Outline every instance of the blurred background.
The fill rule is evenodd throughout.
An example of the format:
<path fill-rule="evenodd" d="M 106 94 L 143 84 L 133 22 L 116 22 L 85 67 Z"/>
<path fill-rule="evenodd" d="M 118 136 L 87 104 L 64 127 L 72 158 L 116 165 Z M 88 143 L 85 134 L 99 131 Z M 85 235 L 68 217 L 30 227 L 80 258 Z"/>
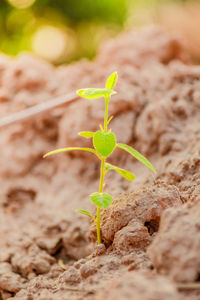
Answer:
<path fill-rule="evenodd" d="M 101 43 L 123 31 L 132 28 L 137 28 L 149 24 L 161 24 L 169 31 L 183 34 L 190 47 L 191 54 L 195 62 L 200 62 L 200 0 L 193 1 L 187 0 L 115 0 L 0 0 L 0 51 L 8 55 L 16 55 L 20 52 L 25 51 L 31 52 L 55 64 L 63 64 L 83 58 L 92 59 L 96 54 Z"/>

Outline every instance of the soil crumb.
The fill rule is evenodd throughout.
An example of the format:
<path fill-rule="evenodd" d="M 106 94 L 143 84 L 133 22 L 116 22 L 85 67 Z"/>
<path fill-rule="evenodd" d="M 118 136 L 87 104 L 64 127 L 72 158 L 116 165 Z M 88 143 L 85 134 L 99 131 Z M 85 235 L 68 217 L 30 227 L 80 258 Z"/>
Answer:
<path fill-rule="evenodd" d="M 200 66 L 192 65 L 183 41 L 180 37 L 168 35 L 161 28 L 149 27 L 138 31 L 132 31 L 125 33 L 103 45 L 93 62 L 81 61 L 68 66 L 54 67 L 48 63 L 27 54 L 22 54 L 15 59 L 0 55 L 0 118 L 56 97 L 84 87 L 103 87 L 107 76 L 117 70 L 119 77 L 116 95 L 111 99 L 109 115 L 114 117 L 110 124 L 119 142 L 126 143 L 134 147 L 148 158 L 158 171 L 154 176 L 145 167 L 121 150 L 116 150 L 109 161 L 131 171 L 136 175 L 136 180 L 130 183 L 113 172 L 107 174 L 105 190 L 113 195 L 115 200 L 107 210 L 102 210 L 101 218 L 103 245 L 95 246 L 96 233 L 95 229 L 86 216 L 75 214 L 76 209 L 95 210 L 87 196 L 98 189 L 99 163 L 92 154 L 75 152 L 42 159 L 43 154 L 55 148 L 70 146 L 91 146 L 90 142 L 77 135 L 79 131 L 96 130 L 103 119 L 104 104 L 101 100 L 93 101 L 81 100 L 67 107 L 57 109 L 33 119 L 0 129 L 0 299 L 29 300 L 76 300 L 127 299 L 150 300 L 181 299 L 200 300 L 200 261 L 199 257 L 200 243 L 200 110 Z"/>

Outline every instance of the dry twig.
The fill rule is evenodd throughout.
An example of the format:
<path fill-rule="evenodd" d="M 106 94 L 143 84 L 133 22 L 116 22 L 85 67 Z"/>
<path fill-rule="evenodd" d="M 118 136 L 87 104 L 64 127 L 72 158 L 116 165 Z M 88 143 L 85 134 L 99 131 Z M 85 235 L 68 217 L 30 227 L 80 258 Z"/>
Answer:
<path fill-rule="evenodd" d="M 74 93 L 64 95 L 41 103 L 32 107 L 26 109 L 16 113 L 10 115 L 0 120 L 0 128 L 28 119 L 32 119 L 31 118 L 39 115 L 52 109 L 54 109 L 63 106 L 68 105 L 80 99 L 78 95 Z"/>

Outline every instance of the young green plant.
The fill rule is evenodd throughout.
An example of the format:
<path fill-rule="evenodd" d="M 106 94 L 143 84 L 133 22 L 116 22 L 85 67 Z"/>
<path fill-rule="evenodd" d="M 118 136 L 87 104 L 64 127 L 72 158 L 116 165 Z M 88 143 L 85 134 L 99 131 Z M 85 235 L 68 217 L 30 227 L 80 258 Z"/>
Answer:
<path fill-rule="evenodd" d="M 78 90 L 77 92 L 79 96 L 88 99 L 92 100 L 98 98 L 105 98 L 105 105 L 104 126 L 100 125 L 100 129 L 95 132 L 85 131 L 79 133 L 79 135 L 85 138 L 92 138 L 94 148 L 74 147 L 63 148 L 52 151 L 44 155 L 44 157 L 63 152 L 75 150 L 86 151 L 90 152 L 96 155 L 99 160 L 101 161 L 100 174 L 99 191 L 91 194 L 90 197 L 91 201 L 95 204 L 97 208 L 95 217 L 89 212 L 85 210 L 76 210 L 80 213 L 89 216 L 96 223 L 97 239 L 98 244 L 102 243 L 101 242 L 100 217 L 101 208 L 105 209 L 110 206 L 113 200 L 111 195 L 107 193 L 103 192 L 104 178 L 108 171 L 113 170 L 117 172 L 126 179 L 130 181 L 135 179 L 135 175 L 128 171 L 111 164 L 107 162 L 107 158 L 112 154 L 116 147 L 126 151 L 142 163 L 152 171 L 155 172 L 153 165 L 141 154 L 130 146 L 122 143 L 117 143 L 115 134 L 111 132 L 111 129 L 108 129 L 108 126 L 112 118 L 113 117 L 108 118 L 108 108 L 111 96 L 117 93 L 113 89 L 117 81 L 117 72 L 111 74 L 107 80 L 105 88 L 90 88 Z"/>

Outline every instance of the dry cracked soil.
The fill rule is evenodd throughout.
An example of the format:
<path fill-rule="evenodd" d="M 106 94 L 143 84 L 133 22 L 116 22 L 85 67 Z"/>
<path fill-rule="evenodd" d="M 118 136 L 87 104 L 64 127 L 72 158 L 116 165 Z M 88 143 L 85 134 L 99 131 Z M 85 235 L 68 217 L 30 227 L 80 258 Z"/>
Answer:
<path fill-rule="evenodd" d="M 183 41 L 180 37 L 169 35 L 156 27 L 148 27 L 136 32 L 127 32 L 103 45 L 94 62 L 83 61 L 66 66 L 55 67 L 28 54 L 22 54 L 14 59 L 0 55 L 0 118 L 80 88 L 88 87 L 103 86 L 108 75 L 114 71 L 118 71 L 119 77 L 116 89 L 118 93 L 111 100 L 109 114 L 115 116 L 110 124 L 119 141 L 133 146 L 147 157 L 154 165 L 157 171 L 155 176 L 148 170 L 130 156 L 120 150 L 115 151 L 110 161 L 135 173 L 137 179 L 131 183 L 127 182 L 116 173 L 110 172 L 106 178 L 105 191 L 112 193 L 115 200 L 112 205 L 101 213 L 101 227 L 103 244 L 96 246 L 96 236 L 95 229 L 86 216 L 77 215 L 75 209 L 95 209 L 89 200 L 88 194 L 97 190 L 99 178 L 99 162 L 90 154 L 77 152 L 58 155 L 43 159 L 43 154 L 55 148 L 67 146 L 90 146 L 90 141 L 78 136 L 77 132 L 84 130 L 96 130 L 103 119 L 104 104 L 101 100 L 95 101 L 81 100 L 66 107 L 55 109 L 32 119 L 17 123 L 0 129 L 0 299 L 27 300 L 114 300 L 180 300 L 200 300 L 200 84 L 200 67 L 192 64 Z"/>

